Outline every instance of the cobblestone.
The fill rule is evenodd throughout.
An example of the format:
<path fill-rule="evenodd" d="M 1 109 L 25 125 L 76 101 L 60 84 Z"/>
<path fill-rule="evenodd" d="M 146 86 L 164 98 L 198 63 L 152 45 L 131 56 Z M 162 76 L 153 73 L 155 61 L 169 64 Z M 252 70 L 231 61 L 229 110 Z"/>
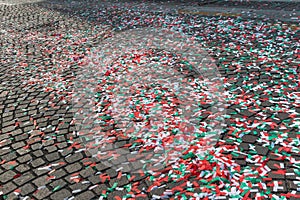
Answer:
<path fill-rule="evenodd" d="M 14 183 L 10 182 L 9 182 L 5 184 L 3 184 L 3 186 L 0 190 L 1 192 L 2 190 L 3 194 L 7 194 L 15 190 L 17 187 Z"/>
<path fill-rule="evenodd" d="M 35 176 L 30 172 L 27 172 L 23 174 L 19 177 L 14 179 L 13 178 L 14 183 L 18 185 L 19 186 L 20 186 L 32 180 L 32 178 L 33 180 Z"/>
<path fill-rule="evenodd" d="M 39 177 L 32 181 L 32 182 L 36 187 L 40 187 L 46 185 L 52 181 L 50 180 L 49 180 L 47 175 L 42 175 L 44 176 Z"/>
<path fill-rule="evenodd" d="M 45 164 L 45 162 L 42 158 L 38 158 L 34 160 L 31 162 L 31 165 L 35 168 L 41 166 Z"/>
<path fill-rule="evenodd" d="M 73 82 L 77 64 L 72 58 L 87 52 L 100 41 L 102 36 L 97 35 L 94 39 L 91 31 L 97 23 L 110 23 L 109 17 L 113 19 L 113 26 L 118 26 L 117 18 L 122 20 L 122 13 L 113 12 L 108 17 L 99 5 L 91 6 L 93 1 L 65 1 L 44 1 L 37 4 L 4 5 L 8 0 L 3 0 L 0 4 L 0 43 L 2 47 L 0 55 L 0 164 L 0 191 L 7 195 L 5 199 L 19 199 L 26 198 L 59 200 L 74 197 L 74 199 L 98 199 L 106 190 L 109 200 L 125 196 L 129 187 L 145 192 L 146 196 L 135 199 L 151 199 L 155 195 L 163 195 L 164 187 L 158 187 L 147 193 L 148 188 L 153 184 L 148 177 L 139 175 L 129 177 L 124 172 L 120 177 L 114 166 L 136 157 L 134 155 L 126 156 L 122 150 L 116 150 L 123 156 L 106 164 L 92 157 L 91 153 L 85 152 L 81 139 L 76 135 L 77 131 L 73 121 L 74 115 L 71 111 L 72 104 L 66 100 L 71 94 L 57 88 L 61 84 L 66 87 Z M 244 41 L 235 41 L 235 36 L 219 35 L 220 25 L 229 18 L 222 18 L 215 20 L 217 25 L 211 29 L 210 24 L 201 27 L 199 39 L 206 38 L 208 42 L 203 44 L 211 49 L 210 53 L 217 60 L 221 57 L 225 61 L 217 61 L 220 74 L 227 82 L 225 86 L 229 94 L 246 104 L 239 106 L 238 101 L 229 103 L 227 113 L 230 119 L 226 122 L 229 128 L 223 138 L 228 146 L 241 151 L 240 153 L 232 153 L 233 160 L 242 169 L 249 167 L 256 169 L 261 165 L 259 158 L 268 159 L 266 164 L 271 170 L 266 176 L 266 183 L 271 192 L 266 198 L 276 198 L 272 194 L 279 195 L 300 189 L 296 183 L 299 179 L 295 166 L 290 160 L 299 161 L 299 152 L 285 152 L 281 140 L 287 145 L 291 144 L 290 139 L 298 137 L 292 114 L 300 112 L 295 99 L 291 100 L 294 93 L 280 81 L 292 76 L 293 83 L 298 83 L 299 66 L 293 75 L 281 67 L 280 60 L 287 60 L 285 65 L 290 69 L 297 65 L 296 49 L 291 49 L 296 45 L 290 44 L 289 50 L 285 47 L 277 50 L 282 38 L 271 31 L 267 33 L 261 25 L 253 25 L 249 17 L 250 24 L 245 25 L 245 30 L 249 30 L 254 37 L 250 41 L 247 34 Z M 289 3 L 294 6 L 277 2 L 267 8 L 276 8 L 281 6 L 283 10 L 288 10 L 292 16 L 297 10 L 299 4 Z M 250 7 L 263 11 L 267 3 L 243 2 L 235 3 L 246 9 Z M 143 168 L 143 162 L 123 163 L 123 171 L 133 171 Z M 226 51 L 229 43 L 230 49 L 237 45 L 253 50 L 249 56 L 244 53 Z M 259 34 L 266 34 L 266 39 L 274 34 L 274 43 L 269 39 L 265 48 L 273 47 L 267 51 L 258 40 Z M 105 150 L 119 148 L 129 142 L 120 141 Z M 232 8 L 234 3 L 216 1 L 216 5 Z M 131 10 L 126 17 L 130 20 L 136 17 L 143 18 L 143 14 L 135 16 L 136 12 Z M 267 61 L 259 60 L 270 55 L 258 55 L 260 50 L 273 53 Z M 184 183 L 167 183 L 166 187 L 171 189 Z M 207 17 L 193 16 L 195 24 Z M 110 180 L 103 183 L 100 175 L 107 174 Z M 204 111 L 212 107 L 209 103 L 200 106 Z M 283 40 L 289 38 L 289 32 L 282 32 Z M 246 134 L 244 128 L 250 124 L 254 126 Z M 232 30 L 228 29 L 227 33 L 234 34 L 235 24 L 232 24 Z M 203 121 L 209 118 L 210 114 L 202 113 Z M 275 71 L 268 69 L 271 64 L 279 68 Z M 253 84 L 257 91 L 252 88 L 247 91 L 243 89 Z M 157 19 L 166 17 L 157 13 L 153 14 Z M 72 44 L 77 40 L 88 40 L 80 44 Z M 255 192 L 251 192 L 248 198 L 255 199 Z M 283 24 L 280 18 L 276 23 L 279 28 Z M 54 72 L 63 73 L 63 78 L 56 76 Z M 184 14 L 184 22 L 192 16 Z M 66 64 L 74 67 L 69 69 L 63 69 Z M 255 161 L 250 161 L 253 155 L 257 156 Z M 26 0 L 14 1 L 9 2 L 22 3 Z M 119 8 L 112 7 L 107 10 L 119 10 Z M 281 155 L 289 155 L 283 161 Z M 268 19 L 264 19 L 264 25 L 269 23 Z M 197 27 L 188 27 L 184 32 Z M 194 192 L 202 192 L 198 187 Z M 104 2 L 104 7 L 111 2 Z M 269 144 L 264 144 L 267 137 Z M 54 96 L 63 93 L 62 97 Z M 82 16 L 88 15 L 89 20 Z M 289 199 L 299 199 L 293 196 Z M 260 191 L 259 187 L 252 188 Z M 237 18 L 230 19 L 235 22 Z M 21 190 L 19 195 L 16 191 Z M 243 131 L 234 132 L 239 129 Z M 253 67 L 254 62 L 257 67 Z M 180 190 L 185 188 L 180 186 Z"/>
<path fill-rule="evenodd" d="M 69 173 L 73 173 L 80 170 L 82 167 L 79 163 L 73 163 L 75 164 L 71 164 L 65 167 L 66 171 Z"/>
<path fill-rule="evenodd" d="M 90 191 L 87 191 L 79 195 L 75 198 L 76 200 L 87 199 L 92 199 L 96 196 L 95 195 L 94 193 Z"/>
<path fill-rule="evenodd" d="M 25 196 L 35 191 L 35 187 L 31 184 L 30 183 L 26 184 L 20 188 L 21 192 L 21 195 L 24 196 Z"/>
<path fill-rule="evenodd" d="M 48 154 L 45 156 L 48 161 L 50 162 L 60 159 L 60 156 L 58 152 L 53 152 L 55 153 Z"/>
<path fill-rule="evenodd" d="M 75 154 L 68 156 L 66 156 L 65 160 L 69 163 L 73 163 L 82 159 L 83 157 L 81 153 L 75 153 Z"/>
<path fill-rule="evenodd" d="M 33 193 L 33 195 L 36 199 L 43 200 L 41 199 L 46 199 L 46 197 L 48 197 L 51 193 L 51 191 L 47 188 L 43 188 L 39 190 L 35 193 Z"/>
<path fill-rule="evenodd" d="M 71 192 L 67 191 L 69 190 L 63 189 L 51 195 L 50 198 L 53 200 L 62 199 L 66 199 L 64 198 L 70 197 L 72 196 Z"/>

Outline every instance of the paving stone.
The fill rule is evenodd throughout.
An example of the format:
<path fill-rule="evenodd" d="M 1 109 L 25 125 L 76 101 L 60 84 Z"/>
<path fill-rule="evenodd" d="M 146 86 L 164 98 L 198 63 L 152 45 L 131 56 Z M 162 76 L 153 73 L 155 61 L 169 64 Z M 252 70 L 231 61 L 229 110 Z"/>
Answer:
<path fill-rule="evenodd" d="M 17 187 L 14 183 L 10 182 L 5 183 L 7 184 L 3 184 L 3 186 L 0 190 L 1 192 L 2 190 L 3 194 L 7 194 L 15 190 Z"/>
<path fill-rule="evenodd" d="M 244 135 L 242 138 L 242 139 L 244 142 L 253 143 L 251 144 L 255 143 L 258 138 L 257 136 L 249 135 Z"/>
<path fill-rule="evenodd" d="M 8 124 L 4 124 L 5 123 L 10 122 L 8 123 L 10 124 L 14 117 L 12 114 L 11 116 L 3 117 L 2 120 L 3 122 L 3 127 L 7 126 Z"/>
<path fill-rule="evenodd" d="M 102 192 L 107 190 L 107 185 L 103 184 L 96 184 L 98 185 L 91 190 L 95 193 L 95 194 L 99 196 L 100 194 L 101 196 Z"/>
<path fill-rule="evenodd" d="M 38 168 L 34 168 L 36 169 L 31 169 L 32 172 L 37 176 L 38 176 L 38 177 L 48 173 L 49 171 L 45 169 L 43 170 L 42 170 Z M 45 166 L 40 166 L 43 167 Z"/>
<path fill-rule="evenodd" d="M 138 189 L 141 191 L 146 192 L 147 188 L 148 188 L 146 183 L 145 182 L 141 182 L 138 186 Z"/>
<path fill-rule="evenodd" d="M 33 193 L 33 195 L 36 199 L 40 199 L 42 200 L 47 198 L 45 197 L 48 197 L 51 193 L 51 191 L 47 188 L 42 188 L 40 189 L 36 192 Z"/>
<path fill-rule="evenodd" d="M 278 161 L 269 160 L 267 163 L 267 165 L 270 169 L 274 170 L 278 170 L 279 169 L 278 166 L 280 167 L 280 163 L 282 162 Z"/>
<path fill-rule="evenodd" d="M 118 174 L 116 170 L 114 169 L 110 169 L 106 170 L 106 173 L 112 178 L 116 177 Z"/>
<path fill-rule="evenodd" d="M 12 166 L 12 164 L 8 162 L 1 165 L 1 167 L 5 170 L 12 170 L 20 164 L 18 162 L 15 162 Z"/>
<path fill-rule="evenodd" d="M 38 143 L 37 143 L 30 145 L 30 146 L 32 150 L 37 150 L 42 148 L 42 144 Z"/>
<path fill-rule="evenodd" d="M 7 200 L 8 199 L 14 200 L 18 200 L 20 198 L 13 192 L 12 192 L 6 195 Z M 0 197 L 1 197 L 1 196 L 0 195 Z"/>
<path fill-rule="evenodd" d="M 286 179 L 291 180 L 296 180 L 297 179 L 297 175 L 295 174 L 294 169 L 290 168 L 291 169 L 287 169 L 286 172 Z"/>
<path fill-rule="evenodd" d="M 244 150 L 242 151 L 245 151 L 249 150 L 249 143 L 242 142 L 242 143 L 238 146 Z"/>
<path fill-rule="evenodd" d="M 16 152 L 11 152 L 2 156 L 2 160 L 11 161 L 16 159 L 17 157 L 17 156 Z"/>
<path fill-rule="evenodd" d="M 12 149 L 8 149 L 10 148 L 3 149 L 4 148 L 0 149 L 0 156 L 4 155 L 12 151 L 10 150 Z"/>
<path fill-rule="evenodd" d="M 41 150 L 37 150 L 31 153 L 36 157 L 40 157 L 44 155 L 42 151 Z"/>
<path fill-rule="evenodd" d="M 99 163 L 96 165 L 96 169 L 99 171 L 103 171 L 109 168 L 110 167 L 102 163 Z"/>
<path fill-rule="evenodd" d="M 263 155 L 266 156 L 268 154 L 269 150 L 267 147 L 259 146 L 261 145 L 257 145 L 256 144 L 255 149 L 259 155 Z"/>
<path fill-rule="evenodd" d="M 21 195 L 24 196 L 25 196 L 35 191 L 35 188 L 32 184 L 28 183 L 26 184 L 20 188 L 21 190 Z"/>
<path fill-rule="evenodd" d="M 57 169 L 59 170 L 55 170 L 51 175 L 56 177 L 56 179 L 59 179 L 67 175 L 66 171 L 63 169 Z"/>
<path fill-rule="evenodd" d="M 41 166 L 45 164 L 45 161 L 43 159 L 39 158 L 36 159 L 31 162 L 31 165 L 35 168 Z"/>
<path fill-rule="evenodd" d="M 66 140 L 64 136 L 58 136 L 57 138 L 57 142 L 61 142 L 60 143 L 67 141 Z"/>
<path fill-rule="evenodd" d="M 80 190 L 80 192 L 87 190 L 89 186 L 90 188 L 91 184 L 91 183 L 84 184 L 80 183 L 74 183 L 76 184 L 69 185 L 70 189 L 73 191 L 78 191 L 77 194 Z M 73 194 L 75 194 L 74 192 Z"/>
<path fill-rule="evenodd" d="M 3 123 L 2 126 L 6 128 L 2 128 L 2 133 L 5 133 L 3 134 L 8 133 L 12 131 L 15 130 L 15 126 L 11 126 L 5 127 L 6 125 L 10 125 L 10 124 L 6 122 L 7 123 Z"/>
<path fill-rule="evenodd" d="M 90 167 L 86 169 L 85 169 L 80 172 L 80 175 L 84 178 L 86 178 L 95 174 L 95 171 Z"/>
<path fill-rule="evenodd" d="M 59 190 L 58 192 L 53 193 L 50 197 L 52 200 L 65 199 L 72 196 L 71 192 L 65 189 L 61 189 L 63 190 Z"/>
<path fill-rule="evenodd" d="M 285 120 L 289 118 L 289 114 L 288 113 L 284 113 L 280 112 L 282 113 L 278 113 L 278 118 L 282 120 Z"/>
<path fill-rule="evenodd" d="M 75 164 L 67 165 L 65 168 L 68 173 L 72 173 L 80 170 L 82 167 L 79 163 L 73 163 Z"/>
<path fill-rule="evenodd" d="M 245 116 L 249 117 L 253 115 L 254 115 L 254 113 L 249 111 L 250 110 L 242 110 L 240 113 Z"/>
<path fill-rule="evenodd" d="M 275 105 L 269 101 L 263 101 L 261 105 L 264 107 L 269 107 Z"/>
<path fill-rule="evenodd" d="M 120 179 L 114 178 L 109 181 L 109 184 L 111 187 L 115 184 L 113 183 L 118 183 L 118 187 L 121 187 L 128 184 L 129 182 L 127 177 L 126 176 L 122 176 Z"/>
<path fill-rule="evenodd" d="M 15 137 L 16 142 L 17 141 L 21 141 L 26 139 L 30 137 L 29 136 L 28 134 L 22 134 Z"/>
<path fill-rule="evenodd" d="M 60 157 L 59 153 L 57 152 L 53 152 L 55 153 L 48 154 L 45 156 L 48 161 L 51 162 L 59 159 Z"/>
<path fill-rule="evenodd" d="M 30 150 L 22 148 L 21 148 L 16 151 L 20 156 L 21 156 L 26 154 L 30 152 Z"/>
<path fill-rule="evenodd" d="M 54 188 L 58 187 L 63 188 L 68 184 L 62 179 L 59 179 L 55 181 L 50 184 L 51 187 Z"/>
<path fill-rule="evenodd" d="M 32 181 L 33 184 L 37 187 L 45 186 L 46 185 L 51 182 L 50 178 L 49 180 L 47 175 L 42 175 L 44 176 L 41 176 Z"/>
<path fill-rule="evenodd" d="M 8 171 L 7 171 L 4 173 L 0 175 L 0 181 L 1 183 L 5 183 L 9 181 L 13 180 L 13 178 L 16 174 L 16 173 L 10 170 Z"/>
<path fill-rule="evenodd" d="M 242 166 L 246 166 L 247 165 L 247 161 L 246 163 L 245 159 L 238 159 L 237 158 L 236 163 Z"/>
<path fill-rule="evenodd" d="M 32 180 L 33 178 L 34 180 L 34 176 L 31 172 L 27 172 L 23 174 L 19 177 L 13 180 L 15 184 L 18 184 L 16 185 L 20 186 Z"/>
<path fill-rule="evenodd" d="M 43 142 L 44 147 L 45 146 L 49 146 L 54 144 L 54 140 L 47 140 Z"/>
<path fill-rule="evenodd" d="M 138 161 L 131 162 L 131 166 L 132 165 L 134 169 L 138 170 L 143 168 L 144 164 L 142 161 L 143 160 L 136 160 Z"/>
<path fill-rule="evenodd" d="M 26 145 L 25 144 L 24 142 L 16 142 L 18 143 L 13 143 L 12 146 L 13 149 L 18 149 Z"/>
<path fill-rule="evenodd" d="M 268 177 L 274 179 L 283 179 L 286 177 L 282 174 L 278 174 L 272 171 L 273 172 L 269 172 Z"/>
<path fill-rule="evenodd" d="M 90 176 L 88 179 L 91 183 L 95 185 L 95 184 L 99 184 L 101 181 L 98 175 L 93 175 L 95 176 Z"/>
<path fill-rule="evenodd" d="M 29 165 L 25 164 L 21 164 L 17 166 L 16 169 L 18 172 L 23 173 L 29 170 L 30 170 L 30 169 Z"/>
<path fill-rule="evenodd" d="M 84 192 L 74 198 L 77 200 L 86 199 L 92 199 L 96 196 L 95 195 L 94 193 L 90 191 L 85 191 L 87 192 Z"/>
<path fill-rule="evenodd" d="M 65 160 L 69 163 L 73 163 L 82 159 L 83 159 L 83 157 L 81 153 L 76 153 L 74 154 L 73 154 L 69 156 L 65 157 Z"/>
<path fill-rule="evenodd" d="M 22 134 L 24 132 L 20 129 L 15 129 L 17 130 L 13 130 L 11 133 L 10 131 L 10 135 L 15 136 Z"/>
<path fill-rule="evenodd" d="M 110 193 L 109 192 L 108 199 L 113 199 L 116 197 L 114 196 L 118 196 L 122 198 L 122 197 L 126 195 L 126 192 L 124 191 L 114 191 Z"/>
<path fill-rule="evenodd" d="M 28 132 L 35 129 L 36 128 L 32 125 L 25 125 L 27 126 L 23 128 L 24 132 Z M 21 124 L 20 127 L 22 124 L 21 122 Z M 24 123 L 23 122 L 23 124 L 24 124 Z"/>
<path fill-rule="evenodd" d="M 55 146 L 48 146 L 44 148 L 48 153 L 51 153 L 57 151 L 57 147 Z"/>
<path fill-rule="evenodd" d="M 286 181 L 287 185 L 287 188 L 290 190 L 296 190 L 297 191 L 300 187 L 300 185 L 295 183 L 295 181 L 288 180 Z"/>
<path fill-rule="evenodd" d="M 62 143 L 58 143 L 57 146 L 59 149 L 63 149 L 67 147 L 69 145 L 65 142 L 60 142 Z"/>

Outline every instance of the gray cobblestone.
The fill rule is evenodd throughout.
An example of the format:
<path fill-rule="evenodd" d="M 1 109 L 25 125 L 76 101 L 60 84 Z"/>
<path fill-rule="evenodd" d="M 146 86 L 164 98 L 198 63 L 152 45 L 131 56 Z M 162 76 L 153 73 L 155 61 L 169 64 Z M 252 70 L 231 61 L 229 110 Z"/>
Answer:
<path fill-rule="evenodd" d="M 18 200 L 18 196 L 14 193 L 12 192 L 6 195 L 7 200 L 8 199 L 13 200 Z"/>
<path fill-rule="evenodd" d="M 21 163 L 25 163 L 31 160 L 32 160 L 32 156 L 29 154 L 25 154 L 27 155 L 22 156 L 17 159 L 17 161 Z"/>
<path fill-rule="evenodd" d="M 21 142 L 13 143 L 12 146 L 13 149 L 18 149 L 26 145 L 25 144 L 22 140 Z"/>
<path fill-rule="evenodd" d="M 72 155 L 66 157 L 65 160 L 69 163 L 73 163 L 82 159 L 83 157 L 81 153 L 76 153 Z"/>
<path fill-rule="evenodd" d="M 23 133 L 21 129 L 17 129 L 15 130 L 9 133 L 11 134 L 9 135 L 16 136 Z"/>
<path fill-rule="evenodd" d="M 22 134 L 15 137 L 16 142 L 17 141 L 19 141 L 27 139 L 29 137 L 28 134 Z"/>
<path fill-rule="evenodd" d="M 69 190 L 63 189 L 51 195 L 50 197 L 52 200 L 65 199 L 72 196 L 71 192 L 67 191 Z"/>
<path fill-rule="evenodd" d="M 50 180 L 49 180 L 47 175 L 42 175 L 44 176 L 41 176 L 32 181 L 33 184 L 37 187 L 45 186 L 46 185 L 52 181 Z"/>
<path fill-rule="evenodd" d="M 45 155 L 46 159 L 50 162 L 60 159 L 60 156 L 58 152 L 56 152 L 49 154 Z"/>
<path fill-rule="evenodd" d="M 90 191 L 87 191 L 75 197 L 76 200 L 93 199 L 95 196 L 95 194 L 94 193 Z"/>
<path fill-rule="evenodd" d="M 34 160 L 31 162 L 31 165 L 35 168 L 45 164 L 45 161 L 42 159 L 40 158 L 38 158 Z"/>
<path fill-rule="evenodd" d="M 48 146 L 44 148 L 48 153 L 51 153 L 57 151 L 57 147 L 55 146 Z"/>
<path fill-rule="evenodd" d="M 18 157 L 17 156 L 16 152 L 11 152 L 2 156 L 2 159 L 8 161 L 14 160 Z"/>
<path fill-rule="evenodd" d="M 27 164 L 22 164 L 18 166 L 17 165 L 16 169 L 18 172 L 23 173 L 31 169 L 30 168 Z"/>
<path fill-rule="evenodd" d="M 15 184 L 18 184 L 16 185 L 20 186 L 32 180 L 32 178 L 33 180 L 35 176 L 30 172 L 27 172 L 23 174 L 19 177 L 13 180 Z"/>
<path fill-rule="evenodd" d="M 16 151 L 20 156 L 26 155 L 24 154 L 30 153 L 30 150 L 22 148 L 21 148 Z"/>
<path fill-rule="evenodd" d="M 42 200 L 47 198 L 45 197 L 48 197 L 51 193 L 51 191 L 47 188 L 43 188 L 39 190 L 35 193 L 33 193 L 33 196 L 37 199 Z"/>
<path fill-rule="evenodd" d="M 15 126 L 11 126 L 5 127 L 6 125 L 10 125 L 12 123 L 8 122 L 10 123 L 3 123 L 3 125 L 5 128 L 2 129 L 2 133 L 8 133 L 14 130 L 15 130 Z"/>
<path fill-rule="evenodd" d="M 37 150 L 31 153 L 36 157 L 40 157 L 44 155 L 42 151 L 41 150 Z"/>
<path fill-rule="evenodd" d="M 8 148 L 2 149 L 4 148 L 0 149 L 0 156 L 4 155 L 10 152 L 12 150 Z"/>
<path fill-rule="evenodd" d="M 67 175 L 66 171 L 64 169 L 60 169 L 55 171 L 51 174 L 54 176 L 58 179 L 59 179 L 65 176 L 66 175 Z"/>
<path fill-rule="evenodd" d="M 79 163 L 75 163 L 73 164 L 67 165 L 65 168 L 68 173 L 73 173 L 80 170 L 82 167 Z"/>
<path fill-rule="evenodd" d="M 9 183 L 4 184 L 2 188 L 0 190 L 1 192 L 2 190 L 3 194 L 7 194 L 13 191 L 17 188 L 17 186 L 11 182 L 7 182 Z"/>
<path fill-rule="evenodd" d="M 85 169 L 80 172 L 80 175 L 84 178 L 86 178 L 93 175 L 94 173 L 95 175 L 95 171 L 90 167 L 86 169 Z"/>
<path fill-rule="evenodd" d="M 51 187 L 54 188 L 58 187 L 62 188 L 66 186 L 68 184 L 62 179 L 58 179 L 60 180 L 56 180 L 51 183 L 50 184 Z"/>
<path fill-rule="evenodd" d="M 35 187 L 31 184 L 30 183 L 26 184 L 20 188 L 21 190 L 21 195 L 24 196 L 25 196 L 35 191 Z"/>

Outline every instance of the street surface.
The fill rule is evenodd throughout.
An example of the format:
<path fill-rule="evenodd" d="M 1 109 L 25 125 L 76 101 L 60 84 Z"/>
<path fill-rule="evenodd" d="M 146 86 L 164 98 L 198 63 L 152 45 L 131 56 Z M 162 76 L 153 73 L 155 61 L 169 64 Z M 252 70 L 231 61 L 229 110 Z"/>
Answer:
<path fill-rule="evenodd" d="M 54 200 L 89 199 L 295 199 L 300 199 L 300 112 L 299 1 L 222 1 L 200 6 L 197 1 L 155 1 L 43 0 L 0 0 L 0 195 L 0 199 L 50 199 Z"/>

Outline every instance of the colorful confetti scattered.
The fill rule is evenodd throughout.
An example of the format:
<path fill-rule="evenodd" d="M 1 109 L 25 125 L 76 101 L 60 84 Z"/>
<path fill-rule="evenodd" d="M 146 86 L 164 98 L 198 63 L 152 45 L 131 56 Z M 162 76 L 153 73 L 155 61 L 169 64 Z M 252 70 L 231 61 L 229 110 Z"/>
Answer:
<path fill-rule="evenodd" d="M 14 6 L 0 5 L 1 15 L 1 42 L 0 105 L 1 122 L 0 127 L 0 197 L 6 199 L 25 198 L 48 199 L 71 199 L 75 198 L 98 199 L 260 199 L 300 199 L 300 148 L 299 37 L 299 24 L 267 19 L 247 19 L 243 16 L 200 16 L 194 13 L 151 12 L 138 4 L 112 4 L 105 2 L 103 6 L 89 2 L 74 1 L 70 3 L 53 1 L 52 3 L 26 4 Z M 197 48 L 206 53 L 208 60 L 214 64 L 214 75 L 207 72 L 198 73 L 197 69 L 204 70 L 185 54 L 177 48 L 145 48 L 147 44 L 135 45 L 142 48 L 127 48 L 129 43 L 138 44 L 146 34 L 134 39 L 137 30 L 150 30 L 162 29 L 191 39 L 186 44 L 190 51 Z M 90 56 L 107 49 L 106 64 Z M 210 134 L 220 136 L 213 146 L 208 146 L 206 137 Z M 81 94 L 93 94 L 94 102 L 84 96 L 78 96 L 78 88 L 84 89 Z M 220 122 L 221 133 L 213 134 L 215 126 L 212 122 Z M 184 111 L 191 109 L 191 113 L 185 116 Z M 216 77 L 213 83 L 206 79 Z M 174 36 L 166 34 L 171 41 Z M 116 44 L 124 47 L 114 49 Z M 82 74 L 92 79 L 83 79 Z M 93 154 L 92 149 L 96 149 L 98 154 Z M 192 102 L 190 109 L 185 106 Z M 119 150 L 126 149 L 127 154 Z"/>

